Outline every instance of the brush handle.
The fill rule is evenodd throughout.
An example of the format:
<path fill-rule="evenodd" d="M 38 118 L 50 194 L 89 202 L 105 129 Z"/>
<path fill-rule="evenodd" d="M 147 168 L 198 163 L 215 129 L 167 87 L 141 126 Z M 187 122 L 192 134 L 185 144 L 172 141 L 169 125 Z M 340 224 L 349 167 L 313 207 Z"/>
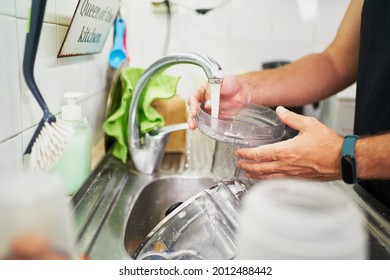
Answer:
<path fill-rule="evenodd" d="M 34 67 L 42 26 L 45 10 L 47 0 L 32 0 L 32 3 L 30 19 L 28 30 L 26 37 L 24 53 L 23 64 L 23 72 L 26 83 L 37 101 L 44 112 L 48 111 L 48 108 L 36 84 L 34 76 Z"/>

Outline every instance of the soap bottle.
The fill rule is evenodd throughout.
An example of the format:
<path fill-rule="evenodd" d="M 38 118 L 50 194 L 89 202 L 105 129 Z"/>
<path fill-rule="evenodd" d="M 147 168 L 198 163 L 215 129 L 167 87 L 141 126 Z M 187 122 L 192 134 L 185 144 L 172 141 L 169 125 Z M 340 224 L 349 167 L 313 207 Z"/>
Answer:
<path fill-rule="evenodd" d="M 84 93 L 76 92 L 68 92 L 63 95 L 67 102 L 62 108 L 61 119 L 72 125 L 75 131 L 72 137 L 71 137 L 66 145 L 61 157 L 51 172 L 60 174 L 64 179 L 68 195 L 72 195 L 80 188 L 91 172 L 92 150 L 92 130 L 90 122 L 86 117 L 82 115 L 82 111 L 81 106 L 76 103 L 77 98 L 81 97 Z"/>

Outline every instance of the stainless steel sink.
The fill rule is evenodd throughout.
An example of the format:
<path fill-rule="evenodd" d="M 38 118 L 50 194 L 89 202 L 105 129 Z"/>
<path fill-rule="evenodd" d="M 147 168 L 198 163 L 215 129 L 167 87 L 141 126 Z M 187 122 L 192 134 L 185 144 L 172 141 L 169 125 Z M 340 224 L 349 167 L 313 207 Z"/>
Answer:
<path fill-rule="evenodd" d="M 152 229 L 165 217 L 165 213 L 169 207 L 178 202 L 183 202 L 195 194 L 217 183 L 210 175 L 180 175 L 174 171 L 150 175 L 135 173 L 131 163 L 124 164 L 108 153 L 81 189 L 72 199 L 74 206 L 74 215 L 76 219 L 76 228 L 78 235 L 78 247 L 81 254 L 87 255 L 93 259 L 130 259 L 137 248 Z"/>
<path fill-rule="evenodd" d="M 128 253 L 132 256 L 138 247 L 144 240 L 144 239 L 151 231 L 166 215 L 167 210 L 184 201 L 199 192 L 213 185 L 215 182 L 212 178 L 175 176 L 173 177 L 169 177 L 157 179 L 146 185 L 139 195 L 131 210 L 125 232 L 124 241 L 124 245 Z"/>

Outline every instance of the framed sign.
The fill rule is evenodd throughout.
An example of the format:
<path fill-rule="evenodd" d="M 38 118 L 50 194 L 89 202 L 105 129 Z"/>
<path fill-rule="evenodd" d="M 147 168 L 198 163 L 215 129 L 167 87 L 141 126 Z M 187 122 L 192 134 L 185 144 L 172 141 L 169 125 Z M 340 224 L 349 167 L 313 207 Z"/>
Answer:
<path fill-rule="evenodd" d="M 120 8 L 120 0 L 79 0 L 76 10 L 74 14 L 66 35 L 58 54 L 58 57 L 64 57 L 99 53 L 102 49 Z"/>

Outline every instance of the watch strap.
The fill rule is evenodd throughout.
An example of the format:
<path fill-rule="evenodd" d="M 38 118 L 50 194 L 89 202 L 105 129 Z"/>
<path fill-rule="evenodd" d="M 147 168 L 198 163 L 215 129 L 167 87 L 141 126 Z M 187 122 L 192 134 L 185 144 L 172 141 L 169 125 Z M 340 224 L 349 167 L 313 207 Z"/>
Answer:
<path fill-rule="evenodd" d="M 342 147 L 342 156 L 346 156 L 348 155 L 354 157 L 355 157 L 355 146 L 356 142 L 359 138 L 359 136 L 355 135 L 348 135 L 344 137 L 344 141 Z"/>
<path fill-rule="evenodd" d="M 341 167 L 341 172 L 343 181 L 348 184 L 354 184 L 358 182 L 357 165 L 355 155 L 355 146 L 356 142 L 359 138 L 359 136 L 355 135 L 348 135 L 344 137 L 344 141 L 342 146 Z"/>

